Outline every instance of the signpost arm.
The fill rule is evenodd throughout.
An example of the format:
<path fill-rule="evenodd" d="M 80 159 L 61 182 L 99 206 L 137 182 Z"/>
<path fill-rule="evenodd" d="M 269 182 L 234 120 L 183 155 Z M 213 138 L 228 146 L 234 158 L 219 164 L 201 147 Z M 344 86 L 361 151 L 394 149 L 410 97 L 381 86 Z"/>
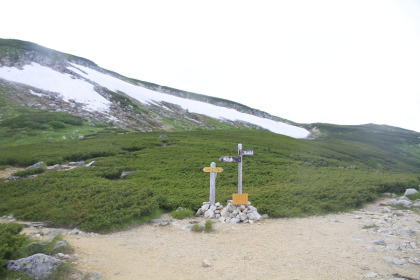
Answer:
<path fill-rule="evenodd" d="M 210 166 L 211 166 L 212 170 L 210 173 L 210 195 L 209 202 L 210 200 L 210 205 L 214 205 L 215 203 L 215 195 L 216 181 L 216 177 L 217 173 L 213 171 L 216 166 L 215 162 L 212 162 Z"/>
<path fill-rule="evenodd" d="M 238 144 L 238 155 L 240 158 L 240 162 L 238 164 L 238 193 L 241 194 L 242 194 L 242 144 Z"/>

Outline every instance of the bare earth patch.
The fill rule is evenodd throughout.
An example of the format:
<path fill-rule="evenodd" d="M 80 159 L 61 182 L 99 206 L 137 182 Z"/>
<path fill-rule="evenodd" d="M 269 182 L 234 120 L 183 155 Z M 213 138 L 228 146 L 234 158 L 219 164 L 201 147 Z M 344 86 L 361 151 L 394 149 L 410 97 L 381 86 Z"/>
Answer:
<path fill-rule="evenodd" d="M 286 279 L 363 279 L 375 276 L 376 279 L 393 279 L 395 274 L 415 278 L 420 277 L 420 265 L 412 261 L 420 258 L 420 249 L 415 249 L 416 244 L 420 248 L 419 236 L 420 232 L 419 215 L 411 211 L 392 210 L 401 213 L 385 220 L 384 216 L 390 207 L 382 206 L 378 202 L 361 210 L 350 213 L 304 218 L 262 220 L 254 224 L 229 224 L 217 222 L 213 225 L 214 231 L 210 233 L 194 233 L 183 228 L 193 220 L 204 220 L 197 218 L 186 220 L 173 220 L 168 226 L 153 226 L 148 224 L 126 231 L 97 236 L 81 235 L 66 235 L 65 239 L 72 245 L 78 258 L 75 262 L 78 269 L 101 272 L 105 279 Z M 382 239 L 389 245 L 401 244 L 400 249 L 392 249 L 372 243 L 378 239 Z M 410 228 L 413 234 L 392 233 L 393 228 Z M 401 266 L 387 262 L 384 257 L 391 257 L 405 261 Z M 378 230 L 381 226 L 391 229 L 385 233 Z M 203 259 L 210 263 L 209 267 L 203 266 Z M 379 226 L 372 227 L 372 223 Z"/>
<path fill-rule="evenodd" d="M 3 170 L 0 170 L 0 179 L 7 178 L 11 176 L 12 176 L 13 173 L 24 170 L 24 168 L 10 167 L 11 168 L 7 168 Z"/>

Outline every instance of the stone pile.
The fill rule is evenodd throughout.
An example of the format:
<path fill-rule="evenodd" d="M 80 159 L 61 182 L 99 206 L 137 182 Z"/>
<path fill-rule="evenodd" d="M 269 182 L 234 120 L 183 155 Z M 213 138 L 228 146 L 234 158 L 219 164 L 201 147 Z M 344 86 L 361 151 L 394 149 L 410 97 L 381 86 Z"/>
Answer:
<path fill-rule="evenodd" d="M 204 202 L 202 206 L 197 210 L 196 217 L 213 218 L 219 219 L 219 221 L 233 224 L 240 223 L 253 223 L 253 222 L 261 219 L 262 217 L 254 206 L 251 205 L 251 201 L 247 204 L 239 205 L 234 205 L 232 200 L 228 200 L 227 203 L 228 203 L 226 207 L 224 207 L 218 202 L 211 206 L 209 202 Z"/>
<path fill-rule="evenodd" d="M 210 202 L 203 202 L 203 204 L 198 210 L 195 215 L 196 217 L 213 218 L 217 218 L 217 219 L 221 217 L 221 213 L 223 209 L 224 209 L 222 205 L 218 202 L 213 205 L 210 205 Z"/>

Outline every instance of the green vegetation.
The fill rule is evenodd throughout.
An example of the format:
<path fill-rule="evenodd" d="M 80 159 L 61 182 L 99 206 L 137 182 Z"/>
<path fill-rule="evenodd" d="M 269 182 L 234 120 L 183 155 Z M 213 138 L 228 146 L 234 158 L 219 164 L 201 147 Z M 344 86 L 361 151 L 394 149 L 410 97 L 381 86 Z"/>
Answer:
<path fill-rule="evenodd" d="M 18 253 L 23 246 L 27 242 L 27 238 L 24 236 L 19 234 L 23 228 L 23 226 L 18 224 L 0 224 L 0 276 L 2 275 L 4 268 L 5 263 L 6 264 L 7 260 L 12 260 L 10 259 L 18 258 Z"/>
<path fill-rule="evenodd" d="M 1 122 L 0 126 L 7 127 L 12 129 L 17 128 L 46 129 L 48 124 L 55 129 L 63 128 L 66 127 L 66 124 L 75 126 L 79 126 L 83 125 L 83 119 L 79 117 L 73 116 L 62 112 L 56 113 L 48 112 L 39 112 L 33 112 L 19 115 L 13 118 L 10 118 Z"/>
<path fill-rule="evenodd" d="M 212 228 L 213 222 L 210 220 L 206 220 L 205 225 L 205 231 L 208 232 L 212 231 L 214 229 Z"/>
<path fill-rule="evenodd" d="M 0 39 L 0 55 L 7 56 L 12 59 L 12 62 L 16 62 L 23 57 L 26 57 L 30 59 L 31 52 L 35 52 L 49 57 L 53 61 L 58 58 L 65 58 L 71 61 L 76 61 L 83 64 L 90 64 L 96 67 L 96 64 L 91 61 L 84 58 L 78 57 L 73 55 L 62 53 L 58 51 L 44 47 L 34 43 L 26 41 L 11 39 Z"/>
<path fill-rule="evenodd" d="M 12 272 L 5 269 L 5 265 L 8 260 L 14 260 L 27 257 L 39 253 L 50 255 L 61 253 L 71 253 L 73 250 L 68 245 L 59 247 L 54 249 L 56 243 L 63 240 L 60 235 L 56 236 L 53 240 L 46 242 L 35 242 L 24 235 L 19 233 L 23 230 L 23 225 L 13 223 L 11 224 L 0 224 L 0 275 L 1 279 L 22 279 L 20 280 L 32 279 L 24 274 Z M 67 279 L 66 277 L 73 269 L 71 263 L 61 265 L 54 275 L 51 276 L 51 279 Z"/>
<path fill-rule="evenodd" d="M 42 143 L 46 141 L 54 142 L 57 141 L 62 141 L 64 136 L 69 141 L 78 141 L 78 135 L 92 135 L 104 130 L 110 130 L 103 125 L 95 124 L 89 124 L 79 117 L 72 116 L 62 112 L 55 113 L 51 112 L 40 111 L 30 108 L 24 107 L 20 108 L 10 100 L 5 99 L 6 105 L 2 108 L 1 99 L 3 96 L 1 84 L 0 85 L 0 112 L 3 112 L 0 115 L 0 147 L 9 147 L 13 146 L 17 147 L 24 144 Z"/>
<path fill-rule="evenodd" d="M 418 172 L 420 165 L 419 133 L 395 128 L 376 126 L 338 126 L 317 124 L 323 134 L 315 140 L 296 139 L 259 130 L 234 129 L 226 130 L 199 130 L 187 132 L 165 132 L 166 138 L 159 137 L 162 133 L 138 133 L 102 128 L 97 128 L 83 139 L 68 140 L 42 141 L 29 135 L 21 135 L 22 144 L 17 144 L 3 137 L 0 143 L 0 166 L 27 166 L 42 161 L 49 165 L 83 160 L 88 161 L 95 160 L 94 167 L 86 167 L 65 171 L 45 171 L 33 179 L 0 182 L 0 215 L 14 214 L 17 219 L 32 220 L 51 220 L 53 226 L 78 227 L 86 231 L 105 232 L 120 229 L 149 220 L 166 211 L 173 211 L 179 207 L 187 209 L 198 209 L 209 196 L 209 176 L 201 170 L 213 161 L 225 170 L 217 176 L 216 200 L 225 203 L 237 190 L 237 164 L 217 162 L 220 156 L 235 155 L 238 143 L 242 143 L 245 149 L 255 149 L 255 156 L 245 156 L 243 164 L 243 188 L 261 214 L 267 213 L 271 217 L 292 217 L 323 214 L 354 209 L 375 200 L 384 192 L 403 193 L 406 188 L 417 188 L 420 182 Z M 122 171 L 135 171 L 120 179 Z M 49 133 L 56 133 L 56 129 L 48 127 Z M 61 120 L 68 127 L 74 126 Z"/>
<path fill-rule="evenodd" d="M 38 168 L 36 168 L 25 170 L 19 171 L 12 174 L 13 176 L 24 177 L 28 176 L 42 173 L 46 170 L 46 166 L 44 165 Z"/>
<path fill-rule="evenodd" d="M 361 228 L 364 229 L 368 229 L 377 228 L 377 226 L 372 224 L 368 225 L 365 225 Z"/>
<path fill-rule="evenodd" d="M 206 220 L 206 221 L 203 226 L 203 224 L 193 224 L 191 227 L 191 231 L 196 232 L 210 232 L 214 229 L 212 228 L 213 222 L 210 220 Z"/>
<path fill-rule="evenodd" d="M 411 200 L 413 200 L 420 199 L 420 192 L 418 192 L 418 193 L 406 196 Z"/>
<path fill-rule="evenodd" d="M 194 211 L 193 211 L 190 209 L 179 208 L 171 213 L 172 218 L 177 219 L 182 219 L 189 218 L 194 216 Z"/>

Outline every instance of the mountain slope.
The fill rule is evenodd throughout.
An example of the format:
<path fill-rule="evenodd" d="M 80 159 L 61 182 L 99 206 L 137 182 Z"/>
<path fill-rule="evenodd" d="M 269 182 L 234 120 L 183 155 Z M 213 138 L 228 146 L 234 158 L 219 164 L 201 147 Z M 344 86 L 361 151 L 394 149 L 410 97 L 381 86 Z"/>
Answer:
<path fill-rule="evenodd" d="M 42 47 L 32 43 L 15 40 L 6 40 L 0 39 L 0 88 L 9 88 L 9 90 L 3 90 L 0 94 L 5 95 L 18 92 L 13 98 L 22 99 L 21 104 L 42 110 L 55 111 L 64 111 L 74 115 L 80 116 L 90 121 L 96 121 L 102 123 L 112 123 L 118 126 L 132 128 L 142 131 L 175 130 L 188 130 L 202 128 L 248 127 L 265 129 L 276 133 L 298 138 L 305 138 L 309 136 L 309 131 L 296 125 L 263 112 L 230 101 L 187 92 L 127 78 L 115 73 L 101 68 L 89 60 Z M 30 104 L 24 102 L 29 99 L 34 100 Z"/>
<path fill-rule="evenodd" d="M 128 78 L 100 68 L 91 61 L 51 50 L 27 42 L 0 40 L 0 194 L 0 216 L 12 214 L 20 220 L 49 220 L 55 226 L 77 227 L 89 231 L 110 231 L 146 221 L 164 211 L 170 211 L 181 207 L 196 210 L 209 197 L 208 174 L 203 172 L 203 168 L 222 156 L 236 155 L 238 143 L 243 143 L 245 149 L 254 149 L 255 155 L 243 159 L 243 187 L 260 213 L 266 213 L 271 217 L 290 217 L 323 214 L 354 209 L 377 198 L 384 192 L 403 193 L 406 188 L 418 188 L 420 181 L 420 133 L 393 127 L 376 125 L 344 126 L 318 123 L 306 125 L 306 129 L 282 122 L 277 118 L 234 102 L 186 92 Z M 217 166 L 224 168 L 217 178 L 216 201 L 227 202 L 237 190 L 237 164 L 217 162 Z M 16 176 L 38 175 L 17 180 L 15 176 L 2 182 L 1 173 L 8 174 L 17 167 L 25 167 L 41 161 L 46 165 L 34 170 L 12 173 Z M 67 170 L 69 162 L 95 161 L 94 166 Z M 246 127 L 257 128 L 261 127 L 294 137 L 253 129 L 232 129 Z M 132 132 L 133 128 L 139 131 L 158 131 L 154 133 Z M 308 141 L 308 129 L 313 137 Z M 208 129 L 217 128 L 217 133 Z"/>

